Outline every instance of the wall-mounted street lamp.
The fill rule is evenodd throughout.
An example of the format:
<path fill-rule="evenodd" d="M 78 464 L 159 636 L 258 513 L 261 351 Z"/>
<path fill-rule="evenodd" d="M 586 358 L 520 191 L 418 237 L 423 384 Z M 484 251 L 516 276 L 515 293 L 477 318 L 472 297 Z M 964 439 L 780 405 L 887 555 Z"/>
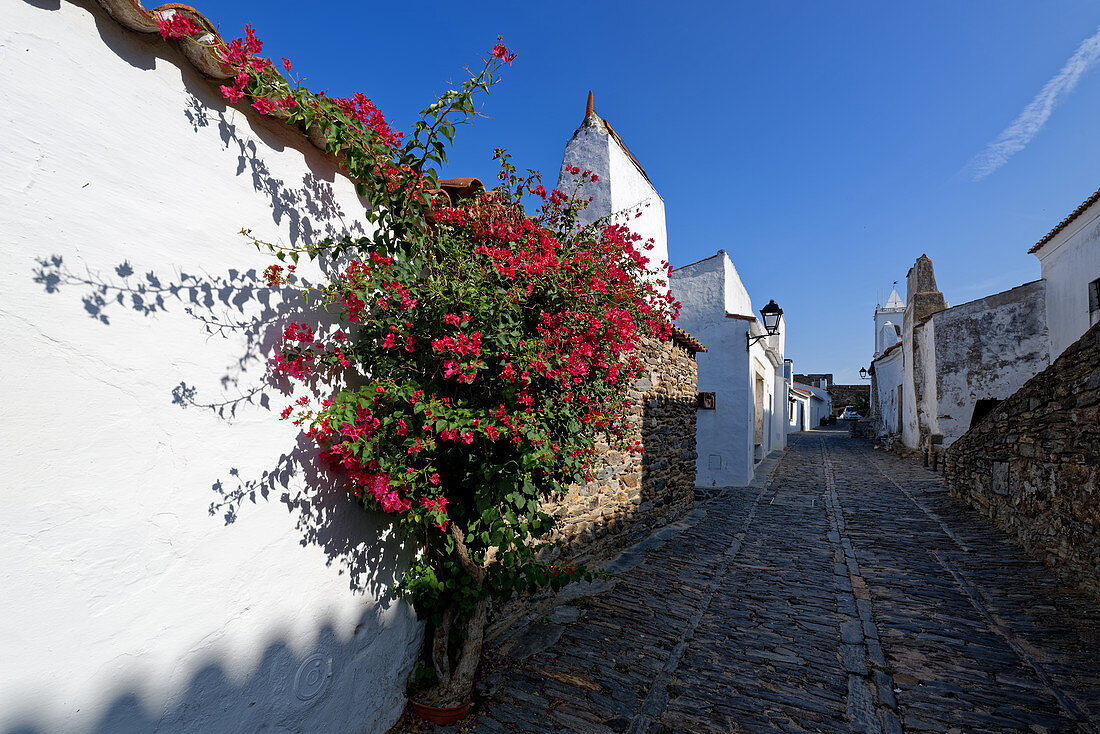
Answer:
<path fill-rule="evenodd" d="M 760 311 L 763 318 L 763 322 L 766 333 L 756 336 L 747 333 L 747 350 L 755 341 L 779 334 L 779 327 L 782 319 L 783 311 L 776 303 L 773 298 Z"/>
<path fill-rule="evenodd" d="M 869 375 L 868 369 L 864 368 L 860 368 L 859 373 L 861 379 L 868 379 Z"/>

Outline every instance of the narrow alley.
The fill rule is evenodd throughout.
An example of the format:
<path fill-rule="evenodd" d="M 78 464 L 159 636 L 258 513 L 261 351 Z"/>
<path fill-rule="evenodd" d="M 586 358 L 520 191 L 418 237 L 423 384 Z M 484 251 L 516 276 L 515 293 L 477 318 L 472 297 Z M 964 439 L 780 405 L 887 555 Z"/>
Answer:
<path fill-rule="evenodd" d="M 1099 732 L 1100 715 L 1100 619 L 1095 602 L 1066 588 L 1042 565 L 946 491 L 940 477 L 916 463 L 878 450 L 838 429 L 792 434 L 788 450 L 761 487 L 711 492 L 684 521 L 658 534 L 614 561 L 615 578 L 564 592 L 551 612 L 497 639 L 498 669 L 487 676 L 491 697 L 477 721 L 477 732 L 885 732 Z"/>

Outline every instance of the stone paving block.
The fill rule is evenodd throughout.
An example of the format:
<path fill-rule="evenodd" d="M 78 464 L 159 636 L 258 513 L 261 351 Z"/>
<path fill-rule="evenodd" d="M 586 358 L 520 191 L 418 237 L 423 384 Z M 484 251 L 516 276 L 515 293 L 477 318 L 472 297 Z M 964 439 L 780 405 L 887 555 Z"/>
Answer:
<path fill-rule="evenodd" d="M 478 731 L 593 731 L 709 734 L 723 732 L 995 732 L 1022 731 L 1097 734 L 1100 717 L 1100 618 L 1090 601 L 1059 585 L 1048 571 L 966 506 L 939 489 L 941 480 L 915 463 L 878 451 L 838 430 L 797 433 L 765 485 L 737 490 L 708 490 L 692 522 L 661 535 L 623 565 L 616 579 L 565 591 L 548 611 L 557 632 L 535 619 L 511 643 L 536 637 L 541 676 L 514 669 L 486 702 Z M 598 690 L 568 681 L 590 680 Z"/>

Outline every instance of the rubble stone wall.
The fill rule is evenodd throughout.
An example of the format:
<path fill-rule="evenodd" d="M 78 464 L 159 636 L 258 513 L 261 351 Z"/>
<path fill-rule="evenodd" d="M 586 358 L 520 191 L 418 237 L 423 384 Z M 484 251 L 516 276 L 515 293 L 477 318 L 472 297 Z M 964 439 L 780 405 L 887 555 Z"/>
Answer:
<path fill-rule="evenodd" d="M 641 441 L 645 454 L 610 449 L 605 443 L 599 446 L 602 456 L 596 464 L 596 479 L 585 484 L 571 487 L 564 496 L 545 505 L 543 509 L 558 518 L 559 526 L 554 535 L 564 546 L 564 555 L 579 560 L 597 557 L 623 546 L 635 531 L 667 524 L 690 509 L 693 502 L 696 460 L 697 365 L 693 353 L 678 344 L 647 339 L 643 346 L 644 361 L 650 371 L 638 380 L 630 395 L 634 405 L 630 421 L 633 431 L 630 442 Z"/>
<path fill-rule="evenodd" d="M 965 500 L 1007 532 L 1017 537 L 1025 548 L 1039 556 L 1063 578 L 1100 598 L 1100 493 L 1100 323 L 1073 344 L 1049 367 L 1034 377 L 952 445 L 946 452 L 946 480 L 951 493 Z"/>
<path fill-rule="evenodd" d="M 865 399 L 870 400 L 870 384 L 852 385 L 838 385 L 834 384 L 827 389 L 832 399 L 833 415 L 839 415 L 847 405 L 854 405 L 861 399 Z"/>

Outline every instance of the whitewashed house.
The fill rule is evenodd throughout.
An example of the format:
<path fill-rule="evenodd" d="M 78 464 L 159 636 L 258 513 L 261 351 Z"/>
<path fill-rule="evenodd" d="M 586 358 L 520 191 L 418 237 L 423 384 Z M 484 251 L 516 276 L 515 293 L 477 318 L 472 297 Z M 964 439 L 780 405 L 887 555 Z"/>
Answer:
<path fill-rule="evenodd" d="M 877 306 L 874 314 L 875 334 L 875 350 L 873 358 L 877 358 L 888 349 L 901 341 L 901 331 L 905 310 L 905 304 L 899 296 L 895 287 L 884 305 Z"/>
<path fill-rule="evenodd" d="M 650 248 L 643 253 L 648 257 L 651 278 L 663 293 L 668 293 L 667 271 L 668 248 L 664 202 L 646 173 L 611 125 L 594 111 L 593 94 L 589 92 L 585 116 L 581 124 L 567 144 L 563 157 L 557 188 L 572 196 L 580 183 L 581 177 L 570 172 L 571 167 L 596 174 L 596 182 L 584 182 L 580 195 L 593 198 L 581 218 L 584 225 L 611 215 L 623 216 L 633 231 L 642 237 L 642 245 Z"/>
<path fill-rule="evenodd" d="M 1045 284 L 1045 309 L 1050 358 L 1051 363 L 1069 346 L 1079 339 L 1090 326 L 1100 321 L 1100 190 L 1098 190 L 1031 248 L 1029 252 L 1036 255 L 1040 262 L 1042 280 Z"/>
<path fill-rule="evenodd" d="M 1040 280 L 950 308 L 936 286 L 931 260 L 922 255 L 907 275 L 907 301 L 900 341 L 887 345 L 889 334 L 880 328 L 876 347 L 886 347 L 871 363 L 879 435 L 898 434 L 906 447 L 919 450 L 941 445 L 945 448 L 962 435 L 996 402 L 1009 396 L 1050 363 L 1045 314 L 1045 282 Z"/>
<path fill-rule="evenodd" d="M 788 424 L 787 429 L 788 433 L 810 430 L 815 426 L 811 418 L 813 393 L 805 389 L 798 383 L 788 386 Z"/>
<path fill-rule="evenodd" d="M 403 710 L 405 683 L 420 646 L 421 629 L 410 608 L 389 591 L 405 555 L 383 518 L 362 512 L 337 487 L 319 489 L 307 448 L 296 443 L 297 429 L 277 419 L 290 398 L 265 380 L 270 352 L 287 322 L 309 318 L 297 300 L 284 300 L 265 285 L 261 272 L 270 262 L 237 233 L 244 226 L 268 241 L 295 244 L 324 233 L 369 232 L 360 200 L 335 163 L 296 130 L 222 99 L 215 80 L 205 78 L 175 40 L 163 41 L 153 16 L 132 0 L 100 0 L 101 4 L 59 1 L 6 3 L 0 28 L 0 95 L 4 100 L 0 185 L 3 285 L 0 328 L 18 342 L 2 359 L 5 510 L 0 527 L 5 586 L 0 601 L 5 630 L 0 669 L 0 731 L 45 734 L 128 732 L 385 731 Z"/>
<path fill-rule="evenodd" d="M 789 400 L 788 433 L 809 430 L 820 426 L 823 418 L 827 418 L 831 413 L 831 399 L 825 390 L 798 382 L 793 382 L 789 388 Z"/>
<path fill-rule="evenodd" d="M 697 420 L 697 486 L 745 486 L 753 479 L 756 466 L 770 453 L 785 447 L 789 420 L 788 383 L 784 378 L 784 329 L 781 323 L 778 335 L 768 336 L 734 265 L 724 250 L 719 250 L 715 256 L 673 270 L 671 280 L 672 293 L 682 305 L 677 324 L 707 345 L 708 353 L 697 356 L 700 393 L 713 393 L 714 399 L 710 407 L 699 410 Z"/>
<path fill-rule="evenodd" d="M 906 447 L 925 450 L 931 443 L 950 445 L 999 401 L 1008 397 L 1046 367 L 1100 319 L 1100 191 L 1096 191 L 1029 250 L 1040 260 L 1041 279 L 951 308 L 937 289 L 931 262 L 925 255 L 918 259 L 907 275 L 907 295 L 899 341 L 891 344 L 885 317 L 896 328 L 896 312 L 882 307 L 875 312 L 875 353 L 872 364 L 873 394 L 879 435 L 898 435 Z"/>
<path fill-rule="evenodd" d="M 872 363 L 873 388 L 879 435 L 898 434 L 906 447 L 922 450 L 932 445 L 947 446 L 967 431 L 976 414 L 979 419 L 991 402 L 1009 396 L 1049 363 L 1046 341 L 1042 280 L 950 308 L 938 290 L 931 260 L 922 255 L 907 274 L 907 295 L 900 340 L 890 343 L 889 329 L 883 328 L 876 312 L 876 350 L 882 349 Z"/>

